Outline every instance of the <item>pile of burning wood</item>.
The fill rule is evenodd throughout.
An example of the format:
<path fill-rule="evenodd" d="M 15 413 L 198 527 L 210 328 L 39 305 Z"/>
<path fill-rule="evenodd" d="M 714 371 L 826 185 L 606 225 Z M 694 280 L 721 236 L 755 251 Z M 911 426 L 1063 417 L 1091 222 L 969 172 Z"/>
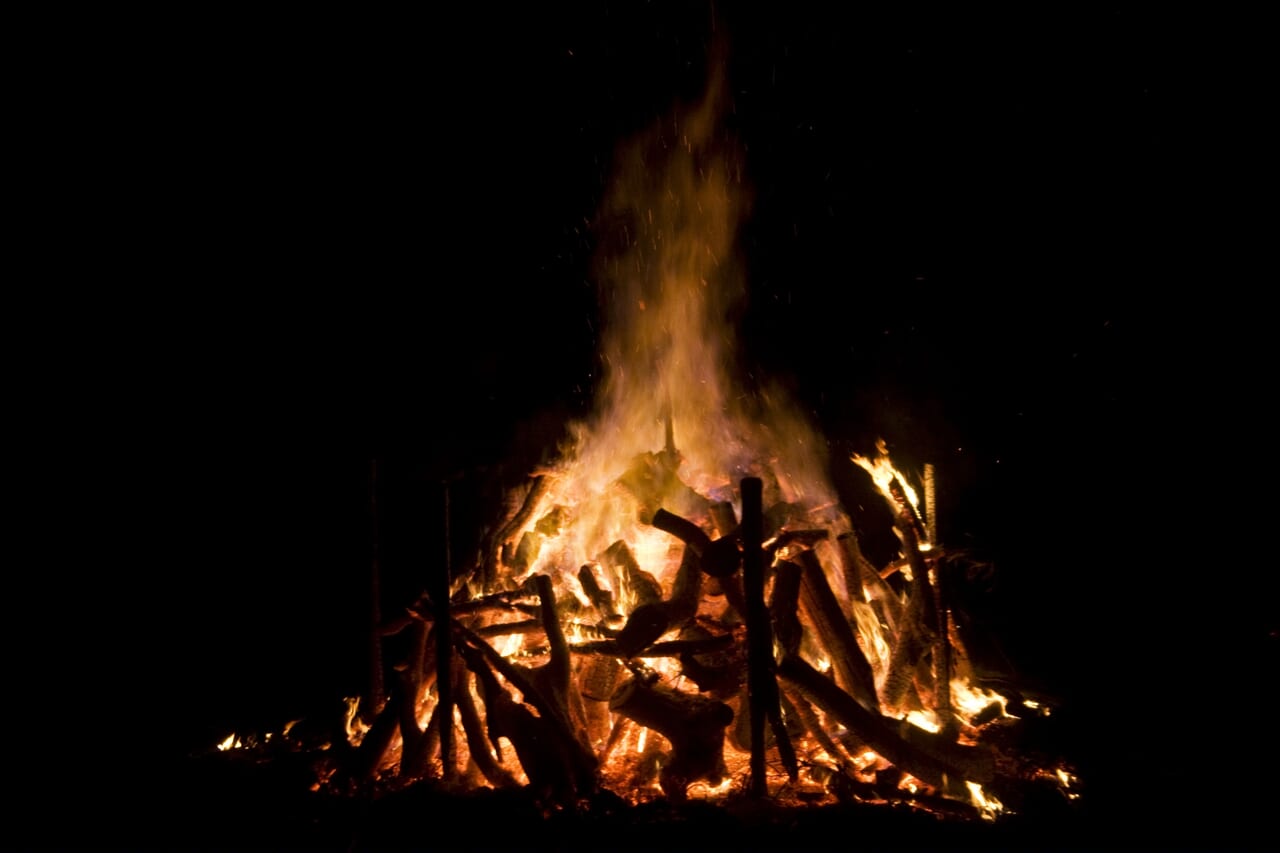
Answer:
<path fill-rule="evenodd" d="M 1009 713 L 1009 696 L 971 686 L 974 672 L 949 586 L 956 580 L 946 550 L 936 545 L 934 512 L 922 513 L 909 486 L 886 457 L 858 461 L 880 485 L 894 513 L 901 556 L 882 568 L 865 559 L 840 507 L 809 507 L 778 499 L 778 482 L 748 475 L 721 496 L 703 496 L 682 481 L 669 425 L 665 450 L 641 455 L 614 481 L 608 501 L 627 512 L 649 543 L 616 540 L 599 552 L 571 561 L 576 508 L 554 502 L 556 473 L 534 478 L 471 572 L 427 592 L 379 631 L 388 648 L 408 649 L 384 698 L 374 688 L 362 708 L 350 705 L 344 738 L 311 745 L 286 730 L 278 741 L 297 751 L 316 747 L 317 786 L 384 789 L 428 779 L 466 788 L 523 786 L 546 804 L 565 804 L 604 788 L 633 802 L 752 795 L 799 803 L 848 801 L 905 802 L 940 813 L 994 817 L 1028 785 L 1050 783 L 1072 798 L 1076 781 L 1064 765 L 1037 764 L 1008 750 L 1021 719 Z M 932 470 L 925 468 L 925 507 L 932 503 Z"/>

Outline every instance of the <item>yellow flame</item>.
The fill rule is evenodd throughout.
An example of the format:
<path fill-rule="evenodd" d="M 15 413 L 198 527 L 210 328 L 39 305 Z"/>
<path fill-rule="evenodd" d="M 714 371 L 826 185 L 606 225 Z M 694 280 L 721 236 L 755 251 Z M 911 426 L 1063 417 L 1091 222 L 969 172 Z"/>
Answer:
<path fill-rule="evenodd" d="M 353 746 L 359 746 L 370 727 L 357 717 L 360 701 L 360 697 L 345 697 L 346 708 L 344 728 L 348 742 Z"/>
<path fill-rule="evenodd" d="M 941 726 L 936 722 L 936 718 L 932 712 L 916 710 L 908 713 L 905 719 L 911 724 L 926 731 L 936 733 L 941 730 Z"/>
<path fill-rule="evenodd" d="M 982 818 L 989 821 L 994 821 L 999 814 L 1004 811 L 1004 806 L 998 799 L 984 792 L 980 784 L 966 780 L 966 786 L 970 793 L 971 802 L 979 811 Z"/>
<path fill-rule="evenodd" d="M 893 507 L 897 506 L 892 494 L 890 485 L 896 478 L 911 505 L 919 514 L 920 504 L 917 493 L 903 473 L 894 467 L 887 450 L 887 444 L 880 438 L 877 442 L 877 455 L 872 459 L 856 454 L 851 455 L 851 461 L 868 472 L 875 484 Z"/>
<path fill-rule="evenodd" d="M 951 684 L 952 691 L 951 696 L 953 706 L 967 721 L 995 703 L 999 705 L 1001 709 L 1000 717 L 1007 716 L 1007 702 L 1006 698 L 995 692 L 971 685 L 963 679 L 952 679 Z"/>
<path fill-rule="evenodd" d="M 232 749 L 237 749 L 242 747 L 242 743 L 234 732 L 227 736 L 227 738 L 217 744 L 216 747 L 218 751 L 226 751 Z"/>

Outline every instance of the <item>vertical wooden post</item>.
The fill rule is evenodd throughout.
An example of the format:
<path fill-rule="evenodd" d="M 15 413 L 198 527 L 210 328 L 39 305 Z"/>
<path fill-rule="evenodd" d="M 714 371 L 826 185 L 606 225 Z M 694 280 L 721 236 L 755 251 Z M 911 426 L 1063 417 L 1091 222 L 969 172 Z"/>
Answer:
<path fill-rule="evenodd" d="M 771 678 L 771 640 L 768 629 L 768 616 L 764 599 L 763 554 L 762 546 L 763 532 L 762 480 L 748 476 L 741 481 L 742 520 L 740 526 L 743 557 L 743 579 L 746 610 L 748 650 L 748 698 L 751 751 L 750 758 L 750 793 L 758 797 L 767 794 L 765 767 L 765 728 L 768 691 L 766 685 Z"/>

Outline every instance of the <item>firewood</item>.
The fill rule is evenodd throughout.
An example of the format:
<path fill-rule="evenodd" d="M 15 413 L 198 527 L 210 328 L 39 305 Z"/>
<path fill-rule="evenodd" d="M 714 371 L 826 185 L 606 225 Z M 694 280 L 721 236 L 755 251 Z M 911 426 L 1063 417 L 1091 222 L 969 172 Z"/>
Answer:
<path fill-rule="evenodd" d="M 486 591 L 490 591 L 497 579 L 497 566 L 503 549 L 508 543 L 529 521 L 550 486 L 550 479 L 545 475 L 539 475 L 533 479 L 520 507 L 516 512 L 499 530 L 490 543 L 481 567 L 481 586 Z"/>
<path fill-rule="evenodd" d="M 740 526 L 742 548 L 743 582 L 747 625 L 748 665 L 747 689 L 750 729 L 750 790 L 753 795 L 762 796 L 767 794 L 765 767 L 765 726 L 771 704 L 777 709 L 777 689 L 773 674 L 772 637 L 764 596 L 764 582 L 762 481 L 754 476 L 741 479 L 742 518 Z"/>
<path fill-rule="evenodd" d="M 836 551 L 851 597 L 860 597 L 870 602 L 881 620 L 889 629 L 891 633 L 897 633 L 902 607 L 898 596 L 863 555 L 855 533 L 849 532 L 838 537 Z"/>
<path fill-rule="evenodd" d="M 812 551 L 800 554 L 801 570 L 800 608 L 830 654 L 837 683 L 867 710 L 875 712 L 879 707 L 872 670 L 825 576 L 823 568 Z"/>
<path fill-rule="evenodd" d="M 765 545 L 765 552 L 771 556 L 787 550 L 795 550 L 811 548 L 819 542 L 827 540 L 830 534 L 827 529 L 795 529 L 793 530 L 785 530 L 774 537 Z"/>
<path fill-rule="evenodd" d="M 940 547 L 941 543 L 939 531 L 937 503 L 937 491 L 935 467 L 932 463 L 925 463 L 924 468 L 923 480 L 924 484 L 924 496 L 926 512 L 926 531 L 928 540 L 935 549 Z"/>
<path fill-rule="evenodd" d="M 633 657 L 666 633 L 668 626 L 668 616 L 662 602 L 645 604 L 635 609 L 614 641 L 621 657 Z"/>
<path fill-rule="evenodd" d="M 661 585 L 654 576 L 640 567 L 626 542 L 622 540 L 616 540 L 600 557 L 601 564 L 613 571 L 618 582 L 613 585 L 616 590 L 621 585 L 632 593 L 636 606 L 660 602 L 662 598 Z"/>
<path fill-rule="evenodd" d="M 459 657 L 454 666 L 454 694 L 469 752 L 477 767 L 487 780 L 496 787 L 513 787 L 517 782 L 499 762 L 499 758 L 486 733 L 473 699 L 470 686 L 471 674 Z"/>
<path fill-rule="evenodd" d="M 831 737 L 822 724 L 812 706 L 797 688 L 781 690 L 780 700 L 784 703 L 784 710 L 794 712 L 803 726 L 834 761 L 840 763 L 842 767 L 851 767 L 854 763 L 852 757 L 844 747 Z"/>
<path fill-rule="evenodd" d="M 733 636 L 726 634 L 702 639 L 677 639 L 652 644 L 633 654 L 626 654 L 616 640 L 594 641 L 569 645 L 572 653 L 618 657 L 660 658 L 705 654 L 725 649 L 733 645 Z"/>
<path fill-rule="evenodd" d="M 877 753 L 898 767 L 932 785 L 943 787 L 948 777 L 963 778 L 963 771 L 934 757 L 903 738 L 894 728 L 895 722 L 869 711 L 833 682 L 798 656 L 788 656 L 778 666 L 779 676 L 797 689 L 808 699 L 857 735 Z"/>
<path fill-rule="evenodd" d="M 621 685 L 610 702 L 610 710 L 662 734 L 672 745 L 672 758 L 663 766 L 659 779 L 665 794 L 673 800 L 682 801 L 686 798 L 687 785 L 705 779 L 712 785 L 720 784 L 727 774 L 723 753 L 724 731 L 733 718 L 732 709 L 726 704 L 692 694 L 681 693 L 668 688 L 649 686 L 634 678 Z"/>
<path fill-rule="evenodd" d="M 674 581 L 670 597 L 665 604 L 669 624 L 673 628 L 678 628 L 690 622 L 696 615 L 701 597 L 702 575 L 699 571 L 697 558 L 686 544 Z"/>
<path fill-rule="evenodd" d="M 801 584 L 801 567 L 793 562 L 786 561 L 776 564 L 770 611 L 772 618 L 775 638 L 784 653 L 797 653 L 800 647 L 803 631 L 797 613 Z"/>
<path fill-rule="evenodd" d="M 601 619 L 607 620 L 618 615 L 616 610 L 612 593 L 608 590 L 603 589 L 596 578 L 591 565 L 584 565 L 579 568 L 578 576 L 579 582 L 584 592 L 595 608 Z"/>
<path fill-rule="evenodd" d="M 735 572 L 740 564 L 739 543 L 738 538 L 732 534 L 713 541 L 696 523 L 663 509 L 659 509 L 653 516 L 652 525 L 682 540 L 698 559 L 700 570 L 711 577 L 722 578 Z"/>
<path fill-rule="evenodd" d="M 474 629 L 477 635 L 485 638 L 489 638 L 519 634 L 539 633 L 543 631 L 542 619 L 530 619 L 510 622 L 502 622 L 484 626 Z"/>
<path fill-rule="evenodd" d="M 916 577 L 916 589 L 912 593 L 921 597 L 921 607 L 917 613 L 925 617 L 931 638 L 932 655 L 933 707 L 943 729 L 954 737 L 957 727 L 951 700 L 951 650 L 946 626 L 948 618 L 942 571 L 931 571 L 920 551 L 917 536 L 918 518 L 913 525 L 908 517 L 900 516 L 899 530 L 906 556 Z"/>

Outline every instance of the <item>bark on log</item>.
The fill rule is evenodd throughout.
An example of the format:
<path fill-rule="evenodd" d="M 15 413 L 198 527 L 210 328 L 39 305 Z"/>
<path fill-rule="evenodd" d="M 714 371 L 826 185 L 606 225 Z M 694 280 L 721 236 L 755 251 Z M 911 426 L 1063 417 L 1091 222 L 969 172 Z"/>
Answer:
<path fill-rule="evenodd" d="M 941 761 L 904 739 L 893 727 L 895 722 L 867 710 L 829 679 L 796 655 L 783 659 L 778 668 L 779 676 L 800 691 L 803 695 L 854 733 L 876 752 L 899 768 L 936 787 L 943 787 L 949 778 L 963 779 L 963 771 Z"/>
<path fill-rule="evenodd" d="M 770 607 L 776 641 L 785 654 L 798 653 L 802 638 L 803 630 L 797 614 L 800 592 L 802 571 L 800 566 L 791 562 L 783 562 L 776 565 L 772 597 Z"/>
<path fill-rule="evenodd" d="M 499 756 L 485 731 L 471 692 L 471 675 L 460 658 L 454 666 L 454 694 L 469 752 L 478 769 L 491 784 L 498 788 L 516 786 L 515 780 L 505 768 L 501 766 Z"/>
<path fill-rule="evenodd" d="M 878 712 L 879 706 L 872 670 L 825 576 L 824 570 L 812 551 L 800 555 L 802 574 L 800 597 L 801 609 L 830 654 L 838 685 L 869 711 Z"/>
<path fill-rule="evenodd" d="M 661 585 L 654 576 L 640 567 L 626 542 L 618 539 L 600 556 L 600 563 L 612 571 L 617 582 L 612 585 L 614 589 L 624 588 L 629 590 L 634 598 L 636 606 L 660 602 L 662 598 Z"/>
<path fill-rule="evenodd" d="M 550 485 L 550 479 L 543 474 L 534 478 L 521 506 L 508 522 L 499 530 L 489 545 L 482 567 L 481 581 L 483 589 L 487 592 L 491 590 L 497 578 L 497 568 L 503 548 L 529 521 Z"/>

